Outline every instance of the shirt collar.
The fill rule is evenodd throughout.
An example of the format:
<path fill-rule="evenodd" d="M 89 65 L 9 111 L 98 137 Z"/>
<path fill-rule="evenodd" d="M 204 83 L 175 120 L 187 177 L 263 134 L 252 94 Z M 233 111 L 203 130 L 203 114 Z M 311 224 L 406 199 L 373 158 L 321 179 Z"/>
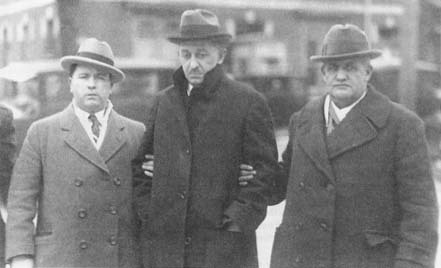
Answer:
<path fill-rule="evenodd" d="M 336 106 L 332 100 L 331 101 L 330 96 L 328 93 L 326 96 L 324 104 L 324 110 L 325 122 L 329 121 L 328 120 L 329 109 L 329 105 L 332 105 L 335 112 L 339 120 L 342 121 L 346 116 L 352 109 L 356 105 L 366 96 L 367 91 L 365 91 L 360 98 L 350 105 L 340 109 L 340 108 Z"/>
<path fill-rule="evenodd" d="M 99 123 L 102 125 L 106 122 L 112 109 L 113 109 L 113 105 L 109 99 L 108 102 L 106 106 L 103 110 L 96 112 L 95 114 Z M 87 119 L 87 121 L 90 114 L 90 113 L 83 110 L 77 106 L 75 102 L 73 102 L 74 111 L 77 117 L 81 119 Z"/>

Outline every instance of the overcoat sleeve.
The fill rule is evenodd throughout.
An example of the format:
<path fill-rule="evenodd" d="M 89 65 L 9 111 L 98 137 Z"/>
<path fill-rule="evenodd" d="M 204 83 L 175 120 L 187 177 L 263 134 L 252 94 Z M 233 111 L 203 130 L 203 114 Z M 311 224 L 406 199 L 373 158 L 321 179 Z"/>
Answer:
<path fill-rule="evenodd" d="M 262 97 L 256 99 L 250 107 L 247 115 L 245 121 L 242 149 L 244 162 L 253 166 L 256 171 L 255 179 L 249 183 L 247 187 L 241 187 L 238 196 L 225 211 L 225 215 L 238 225 L 245 231 L 254 231 L 264 219 L 266 215 L 266 210 L 271 198 L 271 188 L 278 176 L 279 170 L 277 160 L 278 155 L 271 115 L 266 101 Z"/>
<path fill-rule="evenodd" d="M 13 123 L 13 115 L 10 110 L 0 106 L 0 196 L 3 204 L 6 204 L 7 197 L 14 161 L 16 149 L 15 142 L 15 129 Z"/>
<path fill-rule="evenodd" d="M 8 218 L 6 226 L 6 260 L 18 255 L 34 255 L 34 227 L 33 220 L 36 214 L 37 208 L 37 201 L 40 191 L 42 176 L 42 160 L 39 137 L 45 134 L 39 133 L 37 125 L 33 124 L 30 128 L 24 141 L 21 151 L 14 167 L 8 199 Z"/>
<path fill-rule="evenodd" d="M 158 97 L 155 97 L 150 108 L 147 112 L 147 118 L 145 122 L 145 131 L 141 141 L 141 143 L 136 156 L 131 163 L 132 167 L 133 181 L 134 205 L 135 210 L 140 220 L 147 220 L 147 209 L 149 206 L 150 196 L 152 184 L 152 178 L 145 175 L 143 170 L 142 165 L 145 160 L 145 155 L 149 154 L 153 155 L 154 153 L 153 149 L 154 133 L 154 129 L 157 110 L 158 102 Z"/>
<path fill-rule="evenodd" d="M 399 227 L 399 238 L 395 264 L 395 268 L 420 267 L 433 267 L 433 262 L 435 258 L 437 243 L 437 229 L 438 213 L 435 188 L 431 173 L 430 161 L 428 155 L 426 142 L 424 134 L 424 125 L 415 115 L 406 120 L 402 120 L 399 125 L 396 147 L 395 166 L 395 175 L 399 201 L 401 212 L 401 223 Z"/>

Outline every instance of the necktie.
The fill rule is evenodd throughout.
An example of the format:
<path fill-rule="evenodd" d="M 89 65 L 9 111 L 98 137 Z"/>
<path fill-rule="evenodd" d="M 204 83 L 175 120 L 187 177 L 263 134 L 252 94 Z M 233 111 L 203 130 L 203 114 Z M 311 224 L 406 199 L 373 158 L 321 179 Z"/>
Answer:
<path fill-rule="evenodd" d="M 92 123 L 91 129 L 93 134 L 93 139 L 95 143 L 97 142 L 99 137 L 100 131 L 100 123 L 97 118 L 95 114 L 91 113 L 88 118 Z"/>
<path fill-rule="evenodd" d="M 327 130 L 327 135 L 329 135 L 335 128 L 340 122 L 340 121 L 337 116 L 333 106 L 332 103 L 329 103 L 328 115 Z"/>

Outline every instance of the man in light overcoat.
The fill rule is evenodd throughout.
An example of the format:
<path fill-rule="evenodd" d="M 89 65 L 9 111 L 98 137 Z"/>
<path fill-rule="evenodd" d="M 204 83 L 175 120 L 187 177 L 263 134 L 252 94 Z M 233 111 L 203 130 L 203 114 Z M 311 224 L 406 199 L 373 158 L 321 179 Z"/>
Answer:
<path fill-rule="evenodd" d="M 422 120 L 412 112 L 401 105 L 391 101 L 367 83 L 373 71 L 369 61 L 382 53 L 370 48 L 365 33 L 355 25 L 334 25 L 325 36 L 322 53 L 310 59 L 323 63 L 321 69 L 326 88 L 326 94 L 317 100 L 313 100 L 291 118 L 289 129 L 289 143 L 284 153 L 282 163 L 285 181 L 280 188 L 280 199 L 287 198 L 282 223 L 276 230 L 271 260 L 271 268 L 315 268 L 319 267 L 334 268 L 387 268 L 434 267 L 434 263 L 437 244 L 437 227 L 438 213 L 436 196 Z"/>
<path fill-rule="evenodd" d="M 77 55 L 62 57 L 61 66 L 70 73 L 70 90 L 73 95 L 73 101 L 65 110 L 35 122 L 31 125 L 14 168 L 9 196 L 8 209 L 6 257 L 13 267 L 100 267 L 129 268 L 140 267 L 137 239 L 138 235 L 135 218 L 132 208 L 132 185 L 131 160 L 135 156 L 144 132 L 144 125 L 119 115 L 113 108 L 109 98 L 113 84 L 125 78 L 123 72 L 114 66 L 114 57 L 109 44 L 90 37 L 82 42 Z M 38 214 L 35 231 L 33 220 Z"/>
<path fill-rule="evenodd" d="M 220 267 L 251 268 L 257 267 L 256 229 L 266 216 L 266 210 L 270 195 L 270 188 L 278 172 L 277 151 L 270 112 L 264 97 L 253 89 L 227 77 L 221 66 L 231 36 L 221 31 L 217 17 L 208 10 L 187 10 L 181 15 L 180 36 L 168 38 L 172 42 L 179 45 L 179 59 L 182 66 L 174 73 L 172 86 L 160 92 L 155 98 L 155 102 L 148 114 L 149 118 L 146 122 L 146 131 L 139 155 L 133 163 L 137 211 L 143 222 L 143 233 L 144 248 L 142 252 L 145 266 L 153 268 L 216 268 Z M 240 188 L 238 181 L 240 163 L 252 164 L 260 174 L 246 187 Z M 146 154 L 154 155 L 154 171 L 152 177 L 146 176 L 141 167 Z"/>

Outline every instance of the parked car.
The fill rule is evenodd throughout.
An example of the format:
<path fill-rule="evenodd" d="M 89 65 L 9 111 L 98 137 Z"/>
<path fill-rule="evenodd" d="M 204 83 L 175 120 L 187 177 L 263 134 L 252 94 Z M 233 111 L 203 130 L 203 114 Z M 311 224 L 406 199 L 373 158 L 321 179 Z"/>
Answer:
<path fill-rule="evenodd" d="M 61 110 L 69 104 L 72 98 L 68 84 L 68 75 L 61 67 L 58 60 L 41 60 L 43 61 L 13 62 L 0 69 L 0 103 L 8 107 L 13 111 L 17 137 L 17 143 L 20 147 L 31 123 L 37 119 L 50 115 Z M 111 97 L 115 110 L 124 115 L 138 121 L 143 121 L 148 107 L 151 95 L 171 84 L 172 74 L 177 65 L 173 62 L 153 60 L 141 60 L 120 58 L 116 60 L 116 64 L 126 75 L 126 79 L 122 82 L 114 85 Z"/>

